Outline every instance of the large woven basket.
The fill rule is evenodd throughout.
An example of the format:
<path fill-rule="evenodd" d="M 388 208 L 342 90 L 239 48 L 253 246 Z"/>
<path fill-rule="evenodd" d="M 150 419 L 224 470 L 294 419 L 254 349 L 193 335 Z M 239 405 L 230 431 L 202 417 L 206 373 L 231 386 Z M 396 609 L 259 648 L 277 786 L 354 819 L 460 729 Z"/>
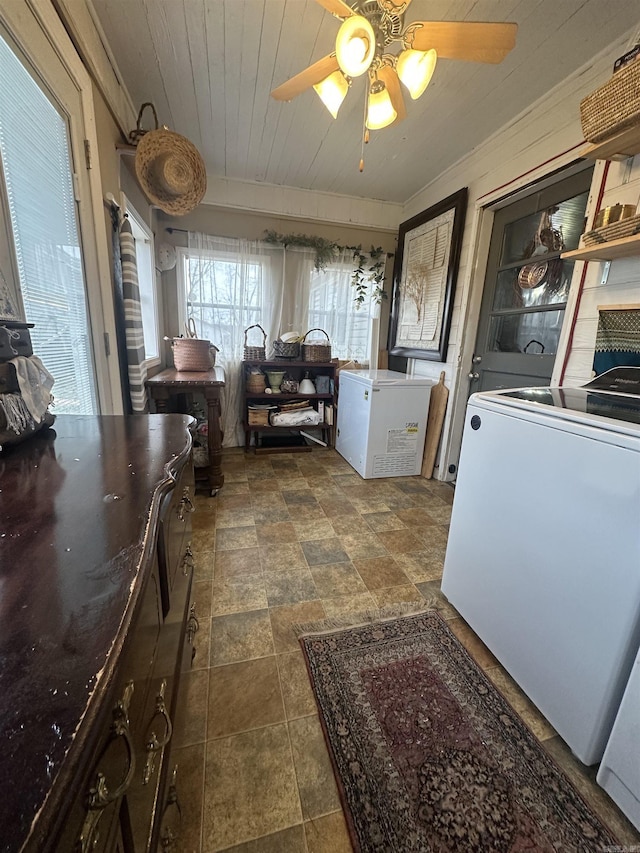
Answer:
<path fill-rule="evenodd" d="M 640 122 L 640 59 L 637 59 L 616 72 L 610 80 L 582 100 L 580 104 L 581 121 L 585 140 L 594 143 L 600 142 Z"/>
<path fill-rule="evenodd" d="M 246 329 L 244 333 L 244 361 L 262 361 L 266 360 L 266 345 L 267 335 L 263 328 L 258 324 L 254 324 Z M 259 329 L 262 333 L 263 337 L 263 342 L 261 346 L 252 346 L 247 344 L 247 335 L 250 330 L 255 328 Z"/>
<path fill-rule="evenodd" d="M 302 360 L 306 362 L 329 362 L 331 359 L 331 346 L 328 335 L 323 329 L 311 329 L 304 336 L 301 347 L 302 351 Z M 327 342 L 315 341 L 307 343 L 306 339 L 313 331 L 319 331 L 327 337 Z"/>
<path fill-rule="evenodd" d="M 174 338 L 172 344 L 174 364 L 177 371 L 203 372 L 211 369 L 214 365 L 216 348 L 207 340 L 191 338 Z"/>

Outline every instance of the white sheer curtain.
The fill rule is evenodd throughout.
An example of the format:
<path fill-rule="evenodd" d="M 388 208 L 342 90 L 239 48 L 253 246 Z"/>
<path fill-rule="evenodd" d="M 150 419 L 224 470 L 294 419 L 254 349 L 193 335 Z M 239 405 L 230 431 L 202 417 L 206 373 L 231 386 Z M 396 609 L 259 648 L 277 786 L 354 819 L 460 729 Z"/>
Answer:
<path fill-rule="evenodd" d="M 314 249 L 287 247 L 285 255 L 284 298 L 280 332 L 296 331 L 302 335 L 310 328 L 309 321 L 309 303 L 312 278 L 316 256 Z"/>
<path fill-rule="evenodd" d="M 310 283 L 308 305 L 308 328 L 320 328 L 327 332 L 332 345 L 332 356 L 342 359 L 354 359 L 361 363 L 371 364 L 378 347 L 379 331 L 379 305 L 372 299 L 373 285 L 369 283 L 367 295 L 364 302 L 358 307 L 354 301 L 356 292 L 352 284 L 352 277 L 357 263 L 349 249 L 343 249 L 338 257 L 322 271 L 311 269 L 309 279 Z"/>
<path fill-rule="evenodd" d="M 183 253 L 183 261 L 178 271 L 183 297 L 179 302 L 186 307 L 186 319 L 194 317 L 198 336 L 209 340 L 218 347 L 217 363 L 225 368 L 226 382 L 222 403 L 223 446 L 238 446 L 244 443 L 241 415 L 241 363 L 243 359 L 245 329 L 256 323 L 261 324 L 270 341 L 279 335 L 283 305 L 284 251 L 282 247 L 260 242 L 217 237 L 189 232 L 189 250 Z M 263 341 L 258 329 L 250 332 L 249 345 L 260 345 Z"/>

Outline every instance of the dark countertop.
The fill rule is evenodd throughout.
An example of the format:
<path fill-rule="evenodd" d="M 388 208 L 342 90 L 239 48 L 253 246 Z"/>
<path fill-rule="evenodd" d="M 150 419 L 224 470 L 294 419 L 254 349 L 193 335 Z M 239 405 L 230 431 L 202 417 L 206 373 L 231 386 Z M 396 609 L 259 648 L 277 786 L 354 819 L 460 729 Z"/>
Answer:
<path fill-rule="evenodd" d="M 190 417 L 176 414 L 125 417 L 59 416 L 54 427 L 0 453 L 0 796 L 0 850 L 19 851 L 34 825 L 35 835 L 43 837 L 71 790 L 70 786 L 92 734 L 91 727 L 102 694 L 108 687 L 140 593 L 142 576 L 152 557 L 160 502 L 173 484 L 173 473 L 181 468 L 191 448 Z"/>

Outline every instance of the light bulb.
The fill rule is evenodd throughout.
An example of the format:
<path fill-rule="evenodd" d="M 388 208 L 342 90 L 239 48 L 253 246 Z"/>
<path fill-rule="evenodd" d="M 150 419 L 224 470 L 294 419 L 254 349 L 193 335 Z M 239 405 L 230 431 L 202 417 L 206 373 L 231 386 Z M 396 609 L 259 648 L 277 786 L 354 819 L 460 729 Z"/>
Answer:
<path fill-rule="evenodd" d="M 411 98 L 415 100 L 421 96 L 428 86 L 434 71 L 437 59 L 437 54 L 434 48 L 426 51 L 407 49 L 400 53 L 397 60 L 396 69 L 399 78 L 409 91 Z"/>
<path fill-rule="evenodd" d="M 374 32 L 371 24 L 365 17 L 358 15 L 353 15 L 343 22 L 338 32 L 336 40 L 336 59 L 344 75 L 353 78 L 361 75 L 367 71 L 374 57 L 376 45 Z"/>
<path fill-rule="evenodd" d="M 394 107 L 384 83 L 377 79 L 371 86 L 368 102 L 368 107 L 366 123 L 366 127 L 373 130 L 381 129 L 393 123 L 397 117 L 397 112 Z"/>
<path fill-rule="evenodd" d="M 363 38 L 354 37 L 347 42 L 344 49 L 345 61 L 349 64 L 361 64 L 367 52 L 367 44 Z"/>
<path fill-rule="evenodd" d="M 313 86 L 318 95 L 333 117 L 336 118 L 340 107 L 348 91 L 349 86 L 348 82 L 340 70 L 337 70 L 323 80 Z"/>

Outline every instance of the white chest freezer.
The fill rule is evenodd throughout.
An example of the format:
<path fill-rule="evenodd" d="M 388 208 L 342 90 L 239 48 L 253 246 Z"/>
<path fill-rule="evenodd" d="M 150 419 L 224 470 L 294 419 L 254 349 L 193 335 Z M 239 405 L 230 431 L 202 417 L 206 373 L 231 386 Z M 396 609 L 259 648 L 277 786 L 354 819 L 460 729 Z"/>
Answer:
<path fill-rule="evenodd" d="M 364 479 L 418 475 L 421 470 L 430 393 L 434 381 L 423 377 L 408 377 L 402 373 L 386 370 L 342 370 L 339 375 L 339 386 L 336 449 Z"/>
<path fill-rule="evenodd" d="M 441 590 L 546 717 L 580 760 L 591 765 L 602 757 L 640 641 L 640 368 L 615 368 L 617 380 L 605 374 L 582 388 L 541 388 L 476 393 L 469 399 Z"/>

